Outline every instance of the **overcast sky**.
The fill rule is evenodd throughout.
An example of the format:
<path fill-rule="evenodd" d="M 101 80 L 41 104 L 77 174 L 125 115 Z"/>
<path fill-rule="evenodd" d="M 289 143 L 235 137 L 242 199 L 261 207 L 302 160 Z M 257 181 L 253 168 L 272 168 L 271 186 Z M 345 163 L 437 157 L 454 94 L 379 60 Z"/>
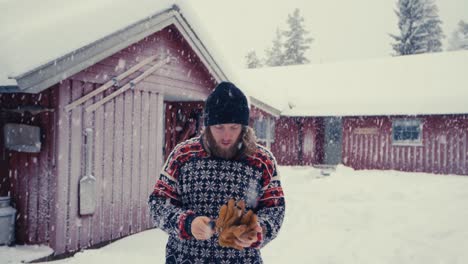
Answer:
<path fill-rule="evenodd" d="M 281 29 L 286 29 L 286 21 L 288 13 L 292 13 L 296 7 L 300 9 L 305 21 L 306 28 L 314 39 L 308 57 L 312 63 L 322 63 L 347 60 L 364 59 L 389 56 L 392 52 L 390 33 L 398 33 L 397 18 L 394 12 L 397 0 L 290 0 L 286 1 L 270 0 L 197 0 L 192 6 L 203 23 L 205 28 L 216 43 L 221 52 L 234 67 L 244 67 L 245 61 L 244 56 L 251 49 L 255 50 L 260 57 L 264 57 L 264 50 L 271 45 L 277 26 Z M 439 15 L 443 22 L 443 29 L 446 36 L 444 43 L 444 50 L 447 46 L 447 41 L 456 27 L 459 20 L 463 19 L 468 23 L 468 0 L 436 0 L 439 10 Z"/>

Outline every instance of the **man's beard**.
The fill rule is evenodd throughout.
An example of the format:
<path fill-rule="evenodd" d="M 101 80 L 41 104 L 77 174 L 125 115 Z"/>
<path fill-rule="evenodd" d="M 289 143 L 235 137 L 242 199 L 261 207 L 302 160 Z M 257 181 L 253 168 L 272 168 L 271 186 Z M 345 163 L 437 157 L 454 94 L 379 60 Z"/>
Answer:
<path fill-rule="evenodd" d="M 207 131 L 207 137 L 210 148 L 212 155 L 220 158 L 227 159 L 232 159 L 237 156 L 240 150 L 239 145 L 240 143 L 238 138 L 237 142 L 231 146 L 227 149 L 222 148 L 217 144 L 212 135 L 210 131 Z"/>

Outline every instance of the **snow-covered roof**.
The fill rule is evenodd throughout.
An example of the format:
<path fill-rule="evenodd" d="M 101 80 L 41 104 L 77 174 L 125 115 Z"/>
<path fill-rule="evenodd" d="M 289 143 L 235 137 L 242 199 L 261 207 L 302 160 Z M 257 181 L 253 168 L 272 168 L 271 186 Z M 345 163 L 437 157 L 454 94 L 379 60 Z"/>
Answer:
<path fill-rule="evenodd" d="M 235 78 L 235 74 L 225 62 L 207 33 L 203 31 L 203 27 L 187 1 L 169 0 L 70 0 L 66 1 L 58 0 L 44 0 L 40 1 L 20 0 L 1 0 L 0 5 L 2 12 L 0 19 L 0 83 L 0 87 L 17 86 L 18 91 L 37 92 L 65 78 L 74 74 L 117 51 L 174 22 L 178 24 L 184 36 L 197 46 L 196 51 L 200 55 L 202 60 L 218 81 Z M 36 83 L 41 75 L 50 75 L 48 82 Z"/>
<path fill-rule="evenodd" d="M 371 115 L 413 115 L 436 114 L 468 114 L 468 51 L 447 52 L 347 62 L 252 69 L 240 71 L 238 76 L 242 76 L 243 87 L 253 96 L 280 110 L 282 115 L 291 116 L 348 116 Z"/>

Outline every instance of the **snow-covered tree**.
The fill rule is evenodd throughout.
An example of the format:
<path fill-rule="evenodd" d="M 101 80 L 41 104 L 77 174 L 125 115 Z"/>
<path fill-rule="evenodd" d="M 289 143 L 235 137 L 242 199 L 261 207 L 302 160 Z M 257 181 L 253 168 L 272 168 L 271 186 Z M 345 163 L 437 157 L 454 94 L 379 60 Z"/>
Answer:
<path fill-rule="evenodd" d="M 468 51 L 468 23 L 465 23 L 462 19 L 458 24 L 458 28 L 454 31 L 450 39 L 449 40 L 449 50 L 458 50 L 467 49 Z"/>
<path fill-rule="evenodd" d="M 282 66 L 284 63 L 284 56 L 282 34 L 281 30 L 277 28 L 276 31 L 276 35 L 272 43 L 272 47 L 265 50 L 266 55 L 265 64 L 266 65 L 271 67 L 278 66 Z"/>
<path fill-rule="evenodd" d="M 255 51 L 254 50 L 250 50 L 245 57 L 246 61 L 246 64 L 247 68 L 258 68 L 262 67 L 262 65 L 261 61 L 258 57 Z"/>
<path fill-rule="evenodd" d="M 299 9 L 296 8 L 293 13 L 288 15 L 287 23 L 289 28 L 282 33 L 285 37 L 284 48 L 284 61 L 283 65 L 305 64 L 309 63 L 309 59 L 306 58 L 305 53 L 310 47 L 313 39 L 306 36 L 310 33 L 304 28 L 304 19 L 299 13 Z"/>
<path fill-rule="evenodd" d="M 395 41 L 392 45 L 396 56 L 414 54 L 442 51 L 442 39 L 445 37 L 442 31 L 441 25 L 442 23 L 438 15 L 438 9 L 434 1 L 435 0 L 398 0 L 395 12 L 399 19 L 398 26 L 400 31 L 400 35 L 389 34 Z"/>

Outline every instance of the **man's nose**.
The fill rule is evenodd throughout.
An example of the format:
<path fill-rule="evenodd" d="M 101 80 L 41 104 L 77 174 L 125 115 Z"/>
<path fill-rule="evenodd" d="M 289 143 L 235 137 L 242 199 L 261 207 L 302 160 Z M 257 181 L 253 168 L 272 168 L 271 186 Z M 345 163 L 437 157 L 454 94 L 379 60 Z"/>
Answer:
<path fill-rule="evenodd" d="M 226 140 L 231 140 L 232 136 L 232 133 L 227 130 L 224 131 L 222 136 L 223 140 L 228 141 Z"/>

